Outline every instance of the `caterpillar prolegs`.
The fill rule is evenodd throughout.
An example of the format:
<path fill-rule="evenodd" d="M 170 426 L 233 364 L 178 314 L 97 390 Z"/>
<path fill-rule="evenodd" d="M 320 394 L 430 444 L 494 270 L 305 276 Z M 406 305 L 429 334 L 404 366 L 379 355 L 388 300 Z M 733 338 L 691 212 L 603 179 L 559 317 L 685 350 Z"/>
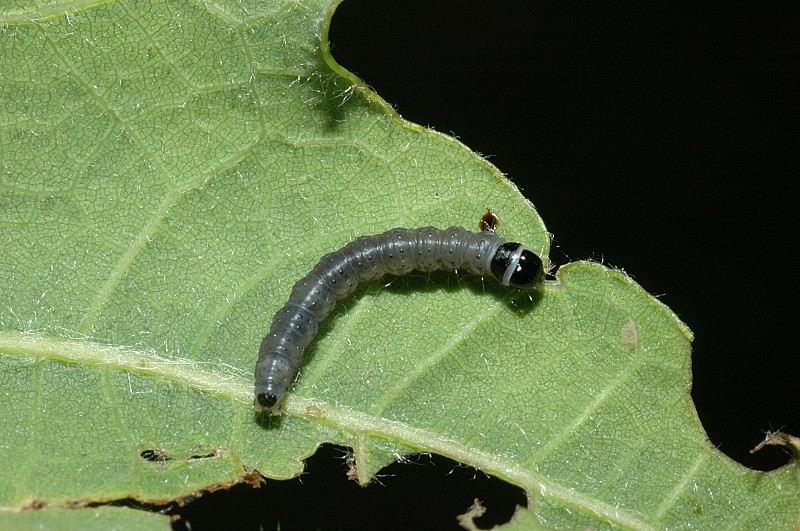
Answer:
<path fill-rule="evenodd" d="M 303 357 L 305 351 L 317 333 L 319 323 L 327 318 L 337 303 L 353 292 L 361 283 L 376 280 L 385 275 L 405 275 L 412 271 L 429 272 L 439 270 L 464 271 L 475 275 L 495 277 L 502 285 L 523 289 L 533 289 L 544 277 L 542 259 L 521 244 L 508 242 L 494 233 L 496 218 L 489 211 L 481 221 L 482 232 L 473 232 L 461 227 L 442 229 L 427 227 L 414 229 L 396 228 L 377 235 L 359 237 L 338 250 L 324 255 L 314 268 L 294 285 L 288 301 L 274 316 L 269 333 L 262 340 L 255 369 L 255 408 L 279 416 L 282 399 Z"/>

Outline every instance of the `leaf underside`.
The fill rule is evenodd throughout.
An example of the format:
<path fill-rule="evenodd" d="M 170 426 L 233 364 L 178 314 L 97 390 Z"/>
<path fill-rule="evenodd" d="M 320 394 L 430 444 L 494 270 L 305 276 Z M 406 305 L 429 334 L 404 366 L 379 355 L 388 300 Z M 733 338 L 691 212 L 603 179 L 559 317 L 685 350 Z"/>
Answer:
<path fill-rule="evenodd" d="M 45 3 L 0 11 L 0 242 L 0 272 L 7 285 L 0 297 L 0 508 L 19 526 L 109 527 L 74 505 L 124 498 L 162 502 L 257 471 L 271 478 L 290 478 L 302 472 L 303 460 L 325 441 L 352 447 L 358 479 L 363 483 L 399 456 L 418 451 L 443 454 L 524 487 L 531 502 L 522 520 L 550 527 L 707 528 L 788 528 L 800 525 L 800 475 L 795 462 L 770 473 L 749 471 L 709 446 L 691 401 L 690 332 L 671 312 L 622 273 L 588 261 L 568 264 L 540 292 L 520 293 L 457 272 L 410 275 L 362 287 L 322 325 L 280 418 L 260 419 L 252 410 L 252 371 L 259 342 L 292 286 L 321 256 L 358 236 L 397 227 L 461 225 L 474 230 L 487 207 L 501 216 L 500 234 L 547 257 L 550 236 L 532 206 L 494 167 L 451 138 L 402 120 L 377 96 L 333 62 L 324 44 L 333 0 L 238 3 L 234 6 L 189 2 Z M 143 513 L 109 507 L 102 515 L 135 526 Z"/>

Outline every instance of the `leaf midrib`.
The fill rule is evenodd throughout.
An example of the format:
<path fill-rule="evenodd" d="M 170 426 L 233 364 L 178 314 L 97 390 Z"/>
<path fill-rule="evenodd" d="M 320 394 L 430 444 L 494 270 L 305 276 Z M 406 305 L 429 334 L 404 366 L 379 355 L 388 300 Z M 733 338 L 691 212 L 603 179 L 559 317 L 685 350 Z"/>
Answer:
<path fill-rule="evenodd" d="M 112 346 L 90 341 L 81 341 L 30 332 L 14 332 L 0 331 L 0 351 L 30 358 L 49 360 L 115 369 L 156 377 L 163 380 L 181 383 L 189 387 L 227 397 L 235 401 L 249 404 L 252 400 L 252 382 L 230 366 L 196 361 L 183 358 L 163 356 L 154 351 L 121 346 Z"/>

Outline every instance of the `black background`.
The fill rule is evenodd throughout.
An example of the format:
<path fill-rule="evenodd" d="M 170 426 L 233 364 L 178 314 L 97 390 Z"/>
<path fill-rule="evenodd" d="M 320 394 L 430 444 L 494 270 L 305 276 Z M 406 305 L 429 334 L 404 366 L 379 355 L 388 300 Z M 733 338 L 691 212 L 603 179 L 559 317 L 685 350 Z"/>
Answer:
<path fill-rule="evenodd" d="M 554 237 L 553 260 L 558 264 L 589 258 L 623 269 L 675 311 L 695 333 L 692 395 L 711 442 L 732 458 L 754 469 L 769 470 L 787 462 L 788 455 L 776 447 L 751 455 L 747 452 L 771 429 L 800 435 L 797 389 L 799 370 L 797 310 L 798 151 L 798 10 L 794 7 L 653 3 L 492 2 L 347 0 L 337 9 L 330 34 L 332 51 L 338 62 L 360 76 L 407 119 L 453 135 L 500 167 L 535 205 Z M 393 465 L 379 483 L 363 489 L 346 480 L 342 449 L 327 447 L 310 461 L 303 478 L 285 483 L 271 482 L 257 491 L 245 486 L 203 497 L 179 511 L 194 530 L 210 527 L 285 529 L 455 528 L 453 515 L 464 511 L 477 496 L 490 508 L 487 523 L 502 521 L 524 497 L 519 490 L 438 457 L 423 456 L 406 465 Z"/>

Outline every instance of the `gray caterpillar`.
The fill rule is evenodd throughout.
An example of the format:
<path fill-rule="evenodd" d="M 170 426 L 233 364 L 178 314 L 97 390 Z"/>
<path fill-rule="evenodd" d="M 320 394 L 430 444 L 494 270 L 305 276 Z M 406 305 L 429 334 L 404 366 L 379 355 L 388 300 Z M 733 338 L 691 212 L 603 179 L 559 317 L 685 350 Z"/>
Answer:
<path fill-rule="evenodd" d="M 481 221 L 482 232 L 472 232 L 460 227 L 451 227 L 444 230 L 432 227 L 414 229 L 396 228 L 377 235 L 360 237 L 338 250 L 325 255 L 311 271 L 294 285 L 288 301 L 274 316 L 270 330 L 261 344 L 255 370 L 255 409 L 274 415 L 280 415 L 280 404 L 307 348 L 317 333 L 319 323 L 327 318 L 337 303 L 353 292 L 360 283 L 376 280 L 385 275 L 405 275 L 412 271 L 458 270 L 481 276 L 493 276 L 503 285 L 523 289 L 532 289 L 544 278 L 541 258 L 518 243 L 507 242 L 493 232 L 498 219 L 489 211 Z"/>

